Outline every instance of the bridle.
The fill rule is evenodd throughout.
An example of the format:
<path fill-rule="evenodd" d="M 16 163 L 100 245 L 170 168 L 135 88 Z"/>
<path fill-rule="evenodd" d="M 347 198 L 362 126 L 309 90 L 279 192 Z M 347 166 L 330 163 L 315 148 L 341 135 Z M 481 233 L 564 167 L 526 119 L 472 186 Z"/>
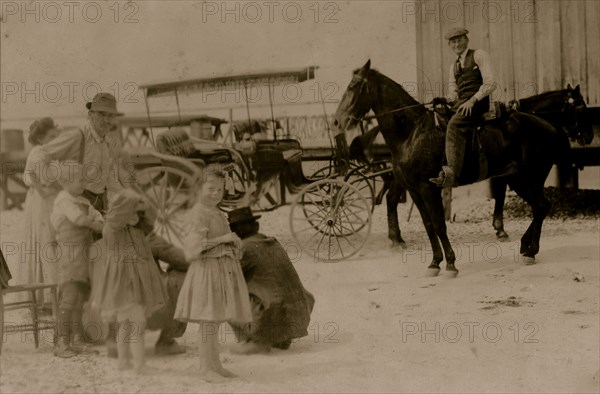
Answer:
<path fill-rule="evenodd" d="M 561 126 L 572 141 L 573 140 L 578 139 L 582 133 L 579 129 L 579 123 L 578 119 L 580 114 L 586 109 L 586 106 L 582 99 L 582 104 L 576 104 L 576 99 L 572 97 L 572 94 L 569 90 L 563 102 L 563 106 L 558 114 L 561 115 L 559 122 Z M 522 111 L 519 100 L 513 100 L 509 102 L 508 106 L 511 110 L 523 112 Z M 537 116 L 542 115 L 557 115 L 557 111 L 526 111 L 529 113 Z M 569 119 L 569 123 L 565 123 L 565 118 Z"/>
<path fill-rule="evenodd" d="M 374 115 L 364 115 L 359 118 L 352 115 L 349 116 L 350 119 L 362 125 L 362 121 L 375 119 L 391 114 L 396 113 L 415 108 L 426 106 L 432 104 L 432 101 L 427 103 L 421 103 L 404 107 L 398 108 Z M 356 99 L 353 99 L 352 107 L 357 99 L 361 96 L 364 89 L 366 89 L 369 95 L 369 89 L 368 82 L 367 78 L 356 75 L 354 75 L 349 85 L 349 88 L 352 88 L 355 84 L 360 83 L 360 88 L 357 95 L 355 95 Z"/>

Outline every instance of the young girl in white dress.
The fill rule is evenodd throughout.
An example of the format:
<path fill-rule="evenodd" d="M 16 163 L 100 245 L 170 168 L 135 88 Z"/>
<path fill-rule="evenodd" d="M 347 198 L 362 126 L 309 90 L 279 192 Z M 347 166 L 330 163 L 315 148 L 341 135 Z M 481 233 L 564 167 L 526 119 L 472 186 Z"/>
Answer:
<path fill-rule="evenodd" d="M 218 170 L 208 168 L 204 172 L 196 203 L 188 216 L 188 222 L 185 227 L 184 248 L 186 259 L 191 262 L 179 295 L 175 315 L 176 319 L 187 322 L 195 322 L 200 324 L 198 343 L 200 367 L 199 373 L 203 379 L 210 382 L 221 381 L 236 376 L 224 368 L 219 360 L 218 337 L 220 324 L 224 322 L 251 322 L 252 318 L 248 292 L 239 261 L 241 241 L 237 235 L 230 230 L 227 218 L 217 207 L 223 196 L 225 178 L 223 173 Z"/>

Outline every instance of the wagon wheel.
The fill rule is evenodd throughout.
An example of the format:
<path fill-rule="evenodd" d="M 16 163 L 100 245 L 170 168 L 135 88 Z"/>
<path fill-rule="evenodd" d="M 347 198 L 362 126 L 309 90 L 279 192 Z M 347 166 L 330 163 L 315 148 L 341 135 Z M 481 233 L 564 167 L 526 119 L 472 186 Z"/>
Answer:
<path fill-rule="evenodd" d="M 337 176 L 337 170 L 335 162 L 330 162 L 330 164 L 317 170 L 307 177 L 308 180 L 315 181 L 330 178 Z M 349 165 L 351 170 L 353 170 L 362 167 L 354 161 L 350 161 Z"/>
<path fill-rule="evenodd" d="M 190 193 L 196 182 L 195 177 L 188 173 L 176 168 L 160 166 L 143 169 L 136 174 L 136 183 L 135 188 L 142 193 L 148 198 L 149 202 L 157 211 L 157 216 L 154 225 L 154 230 L 157 234 L 173 244 L 181 246 L 183 242 L 182 228 L 186 212 L 190 208 L 192 203 Z"/>
<path fill-rule="evenodd" d="M 367 175 L 362 167 L 357 167 L 349 171 L 344 180 L 357 188 L 360 193 L 367 199 L 370 205 L 371 212 L 373 212 L 375 205 L 375 180 Z"/>
<path fill-rule="evenodd" d="M 363 196 L 357 188 L 349 183 L 334 179 L 326 179 L 309 184 L 297 195 L 290 212 L 290 225 L 294 239 L 304 251 L 313 256 L 316 260 L 327 261 L 338 261 L 351 257 L 359 251 L 367 240 L 371 226 L 371 206 L 367 198 Z"/>

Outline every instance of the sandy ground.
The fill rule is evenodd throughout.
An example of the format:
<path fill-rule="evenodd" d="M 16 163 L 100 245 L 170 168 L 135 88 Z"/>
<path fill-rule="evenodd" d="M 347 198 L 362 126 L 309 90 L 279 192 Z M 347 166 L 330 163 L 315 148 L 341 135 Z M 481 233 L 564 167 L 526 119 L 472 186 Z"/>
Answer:
<path fill-rule="evenodd" d="M 423 226 L 415 210 L 410 223 L 406 221 L 408 205 L 400 206 L 403 235 L 410 245 L 406 250 L 390 248 L 386 237 L 385 206 L 377 206 L 369 242 L 355 259 L 338 263 L 316 263 L 303 255 L 295 259 L 295 265 L 305 285 L 317 298 L 308 337 L 296 341 L 288 351 L 275 350 L 266 355 L 244 356 L 231 354 L 228 349 L 235 340 L 231 331 L 223 326 L 221 357 L 225 366 L 241 376 L 224 384 L 207 384 L 195 376 L 197 326 L 191 324 L 180 342 L 189 347 L 185 356 L 154 356 L 153 345 L 159 333 L 151 332 L 147 335 L 148 363 L 161 371 L 155 375 L 142 377 L 116 372 L 116 361 L 107 358 L 105 349 L 100 346 L 101 356 L 82 356 L 67 360 L 53 357 L 49 330 L 41 347 L 35 350 L 31 334 L 11 334 L 6 337 L 0 361 L 0 393 L 75 392 L 146 393 L 233 392 L 599 392 L 599 311 L 600 223 L 598 219 L 549 220 L 545 223 L 537 265 L 525 267 L 518 257 L 518 239 L 529 222 L 523 220 L 507 221 L 506 228 L 513 239 L 498 244 L 490 224 L 492 204 L 482 196 L 454 200 L 455 223 L 449 223 L 449 234 L 458 256 L 459 275 L 455 279 L 444 274 L 434 278 L 425 276 L 431 257 Z M 284 244 L 292 241 L 287 220 L 290 207 L 263 214 L 261 221 L 264 232 L 278 237 Z M 1 213 L 2 243 L 18 241 L 22 235 L 19 223 L 22 212 L 10 211 Z M 22 321 L 27 315 L 7 312 L 7 321 Z M 9 262 L 14 273 L 17 262 L 12 256 Z M 474 218 L 473 205 L 478 205 Z"/>

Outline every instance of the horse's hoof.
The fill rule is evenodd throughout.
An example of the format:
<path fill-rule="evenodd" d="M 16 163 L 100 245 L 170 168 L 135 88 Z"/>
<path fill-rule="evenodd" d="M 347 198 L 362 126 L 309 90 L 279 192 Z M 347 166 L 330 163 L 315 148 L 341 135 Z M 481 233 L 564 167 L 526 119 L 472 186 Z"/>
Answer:
<path fill-rule="evenodd" d="M 454 276 L 458 275 L 458 270 L 455 266 L 454 264 L 447 264 L 446 267 L 446 273 L 450 275 L 450 276 Z"/>
<path fill-rule="evenodd" d="M 535 257 L 525 256 L 524 257 L 523 255 L 522 260 L 525 265 L 535 265 L 536 263 Z"/>
<path fill-rule="evenodd" d="M 427 270 L 426 277 L 434 277 L 438 276 L 441 270 L 440 270 L 439 266 L 430 265 Z"/>
<path fill-rule="evenodd" d="M 509 237 L 507 233 L 503 230 L 501 231 L 497 231 L 496 235 L 498 240 L 507 240 Z"/>

